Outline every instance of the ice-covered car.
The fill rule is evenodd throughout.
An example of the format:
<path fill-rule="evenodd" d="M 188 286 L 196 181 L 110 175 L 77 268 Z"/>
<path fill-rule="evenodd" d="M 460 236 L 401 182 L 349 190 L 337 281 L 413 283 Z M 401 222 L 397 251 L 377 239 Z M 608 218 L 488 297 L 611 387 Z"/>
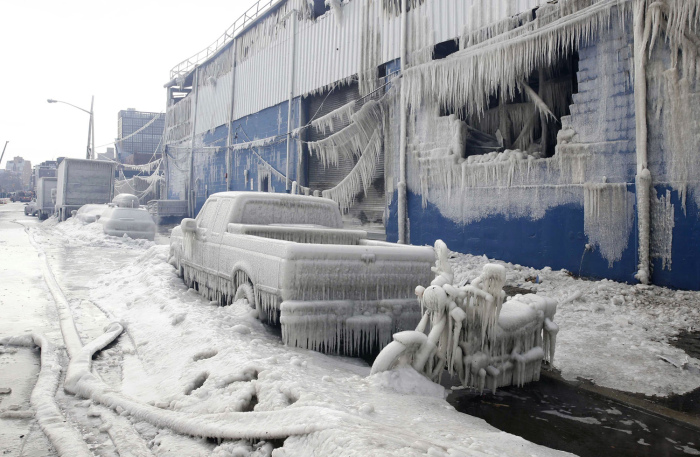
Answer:
<path fill-rule="evenodd" d="M 283 339 L 289 345 L 330 352 L 354 353 L 375 351 L 390 341 L 394 332 L 414 328 L 420 317 L 420 307 L 414 291 L 416 285 L 430 281 L 435 256 L 432 248 L 412 246 L 369 240 L 365 231 L 343 229 L 338 204 L 326 198 L 270 193 L 242 192 L 224 192 L 209 196 L 196 219 L 185 219 L 171 233 L 170 260 L 187 284 L 209 299 L 225 305 L 244 297 L 257 309 L 261 320 L 281 324 Z"/>
<path fill-rule="evenodd" d="M 134 194 L 123 193 L 118 195 L 113 198 L 112 203 L 116 206 L 126 208 L 140 208 L 140 203 L 139 199 Z"/>
<path fill-rule="evenodd" d="M 107 208 L 107 204 L 86 204 L 81 207 L 76 211 L 74 210 L 71 215 L 80 221 L 85 224 L 96 222 Z"/>
<path fill-rule="evenodd" d="M 34 216 L 37 214 L 38 210 L 37 204 L 35 200 L 31 201 L 25 205 L 24 210 L 24 214 L 27 215 Z"/>
<path fill-rule="evenodd" d="M 98 218 L 97 222 L 103 226 L 104 233 L 111 236 L 121 237 L 125 235 L 134 239 L 145 239 L 153 241 L 155 236 L 156 226 L 150 214 L 145 208 L 121 207 L 111 202 Z"/>

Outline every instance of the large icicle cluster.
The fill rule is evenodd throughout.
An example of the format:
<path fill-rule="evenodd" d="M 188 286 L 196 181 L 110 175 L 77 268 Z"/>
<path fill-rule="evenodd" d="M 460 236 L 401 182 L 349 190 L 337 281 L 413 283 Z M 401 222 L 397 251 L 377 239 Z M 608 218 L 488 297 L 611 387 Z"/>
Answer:
<path fill-rule="evenodd" d="M 621 260 L 624 249 L 627 245 L 634 223 L 634 193 L 628 192 L 626 183 L 613 184 L 601 183 L 586 183 L 584 187 L 584 229 L 590 244 L 599 248 L 601 256 L 607 260 L 610 268 L 615 261 Z"/>
<path fill-rule="evenodd" d="M 519 295 L 508 301 L 504 301 L 505 267 L 487 263 L 482 274 L 466 286 L 456 287 L 452 285 L 454 276 L 447 260 L 449 252 L 445 244 L 439 239 L 435 246 L 439 258 L 433 270 L 437 275 L 428 288 L 417 287 L 416 292 L 421 299 L 423 317 L 415 331 L 395 334 L 394 341 L 379 354 L 372 368 L 372 374 L 408 364 L 437 383 L 445 369 L 458 375 L 463 385 L 482 389 L 487 386 L 492 390 L 502 386 L 519 385 L 538 380 L 543 360 L 553 361 L 558 327 L 553 321 L 557 304 L 555 300 L 533 294 Z M 429 323 L 430 330 L 426 339 L 425 332 Z"/>
<path fill-rule="evenodd" d="M 420 5 L 424 3 L 425 0 L 381 0 L 382 4 L 382 8 L 385 14 L 392 16 L 397 16 L 401 14 L 403 1 L 408 1 L 408 9 L 414 9 Z"/>
<path fill-rule="evenodd" d="M 666 190 L 665 194 L 658 198 L 651 197 L 651 221 L 653 229 L 651 233 L 651 257 L 660 259 L 662 262 L 662 269 L 671 269 L 672 259 L 673 229 L 675 225 L 675 208 L 671 201 L 671 190 Z"/>
<path fill-rule="evenodd" d="M 382 138 L 378 129 L 377 129 L 362 153 L 356 165 L 344 179 L 333 188 L 322 191 L 322 196 L 333 200 L 339 203 L 342 212 L 347 212 L 354 203 L 357 195 L 362 189 L 366 195 L 375 178 L 375 174 L 382 150 Z"/>
<path fill-rule="evenodd" d="M 312 154 L 317 154 L 325 167 L 330 165 L 337 166 L 341 154 L 345 157 L 354 157 L 360 155 L 371 139 L 375 131 L 383 125 L 383 104 L 376 100 L 369 100 L 355 113 L 351 115 L 352 123 L 343 129 L 321 140 L 307 143 Z"/>
<path fill-rule="evenodd" d="M 684 212 L 686 208 L 686 199 L 689 189 L 694 195 L 696 204 L 700 205 L 700 186 L 690 178 L 700 173 L 699 162 L 696 157 L 700 144 L 700 135 L 697 128 L 688 128 L 688 121 L 697 118 L 698 112 L 697 105 L 694 101 L 698 95 L 697 81 L 700 74 L 700 0 L 660 0 L 650 4 L 647 9 L 643 49 L 649 48 L 649 54 L 653 56 L 654 48 L 662 46 L 662 34 L 670 51 L 670 68 L 666 69 L 661 59 L 655 59 L 647 64 L 647 80 L 650 87 L 661 85 L 659 92 L 654 100 L 658 105 L 654 107 L 657 114 L 663 112 L 663 123 L 669 167 L 666 179 L 679 194 Z M 655 181 L 660 177 L 654 176 Z"/>
<path fill-rule="evenodd" d="M 614 9 L 629 8 L 629 1 L 601 0 L 595 3 L 569 0 L 561 3 L 576 11 L 566 14 L 563 6 L 542 7 L 544 19 L 538 19 L 464 49 L 444 59 L 406 69 L 403 83 L 407 85 L 404 93 L 414 110 L 425 100 L 435 100 L 440 106 L 456 109 L 466 109 L 469 114 L 483 113 L 487 109 L 490 95 L 501 93 L 509 99 L 513 98 L 519 87 L 521 79 L 531 74 L 535 69 L 552 65 L 560 58 L 569 54 L 582 43 L 587 42 L 601 30 L 610 26 Z"/>

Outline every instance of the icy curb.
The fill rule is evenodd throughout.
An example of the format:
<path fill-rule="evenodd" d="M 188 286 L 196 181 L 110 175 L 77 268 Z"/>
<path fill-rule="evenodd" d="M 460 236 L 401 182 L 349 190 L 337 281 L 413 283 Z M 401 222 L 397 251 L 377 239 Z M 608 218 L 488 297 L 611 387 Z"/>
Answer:
<path fill-rule="evenodd" d="M 60 456 L 81 457 L 93 457 L 82 437 L 76 430 L 69 426 L 54 399 L 55 394 L 60 380 L 61 368 L 58 359 L 56 347 L 47 340 L 42 334 L 32 334 L 19 337 L 12 337 L 0 339 L 0 344 L 5 345 L 30 347 L 37 346 L 41 349 L 41 367 L 37 381 L 30 398 L 30 402 L 35 411 L 34 416 L 43 432 L 48 438 Z"/>
<path fill-rule="evenodd" d="M 59 322 L 65 346 L 71 360 L 81 351 L 82 343 L 80 338 L 67 300 L 56 280 L 50 268 L 45 252 L 34 239 L 29 228 L 18 222 L 16 223 L 23 225 L 29 240 L 33 247 L 37 250 L 43 277 L 54 300 L 59 317 Z"/>

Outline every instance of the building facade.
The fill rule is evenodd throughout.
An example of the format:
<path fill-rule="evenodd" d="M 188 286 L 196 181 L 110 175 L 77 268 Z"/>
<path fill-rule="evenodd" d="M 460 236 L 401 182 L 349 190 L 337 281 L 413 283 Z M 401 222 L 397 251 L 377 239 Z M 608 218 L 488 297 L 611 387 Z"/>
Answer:
<path fill-rule="evenodd" d="M 577 275 L 694 289 L 700 289 L 700 256 L 695 255 L 700 241 L 700 151 L 697 48 L 700 4 L 698 0 L 667 0 L 652 3 L 639 0 L 410 0 L 404 13 L 400 2 L 360 0 L 333 2 L 329 11 L 303 0 L 282 0 L 236 22 L 215 44 L 172 69 L 165 123 L 165 159 L 167 198 L 187 200 L 194 216 L 211 193 L 227 190 L 312 193 L 338 201 L 348 226 L 359 226 L 386 240 L 428 245 L 442 238 L 451 249 L 541 268 L 565 269 Z"/>
<path fill-rule="evenodd" d="M 19 176 L 19 180 L 21 188 L 20 190 L 30 190 L 31 187 L 32 171 L 31 161 L 26 160 L 19 156 L 15 156 L 13 160 L 8 160 L 6 164 L 6 171 L 11 173 L 15 173 Z"/>
<path fill-rule="evenodd" d="M 117 153 L 117 161 L 124 164 L 137 165 L 148 163 L 161 157 L 163 146 L 162 140 L 165 118 L 165 113 L 141 112 L 131 108 L 118 112 L 118 138 L 114 141 Z"/>

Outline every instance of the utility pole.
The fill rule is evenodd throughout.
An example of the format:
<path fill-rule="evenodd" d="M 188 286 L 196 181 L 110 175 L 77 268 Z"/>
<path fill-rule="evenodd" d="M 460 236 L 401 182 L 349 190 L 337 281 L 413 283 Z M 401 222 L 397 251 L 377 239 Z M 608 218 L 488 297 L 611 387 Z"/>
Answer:
<path fill-rule="evenodd" d="M 5 151 L 8 143 L 9 143 L 9 140 L 7 140 L 5 144 L 1 155 L 0 156 L 0 163 L 1 163 L 4 156 Z"/>

